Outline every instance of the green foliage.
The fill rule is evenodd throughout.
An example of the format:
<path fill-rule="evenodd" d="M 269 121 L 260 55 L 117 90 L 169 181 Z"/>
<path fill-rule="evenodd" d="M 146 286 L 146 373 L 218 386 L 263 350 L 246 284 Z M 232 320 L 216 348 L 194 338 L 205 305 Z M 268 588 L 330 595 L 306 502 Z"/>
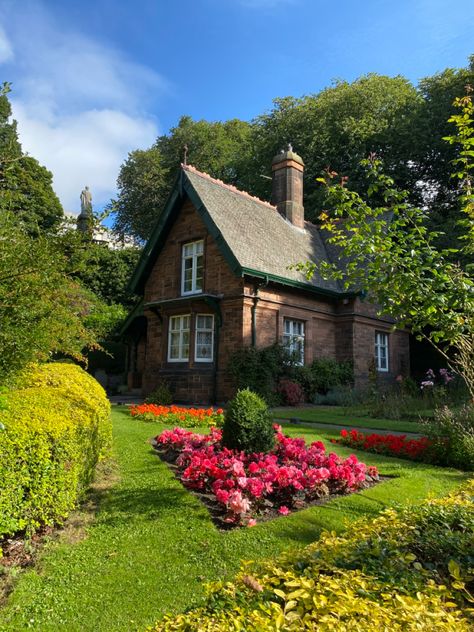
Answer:
<path fill-rule="evenodd" d="M 277 384 L 282 377 L 288 376 L 288 372 L 293 363 L 291 356 L 282 345 L 276 344 L 259 350 L 253 347 L 242 348 L 232 355 L 228 364 L 228 369 L 238 390 L 249 388 L 264 398 L 269 405 L 274 405 L 280 402 L 277 392 Z"/>
<path fill-rule="evenodd" d="M 293 371 L 294 379 L 302 385 L 305 391 L 308 400 L 312 402 L 317 394 L 327 394 L 328 391 L 337 387 L 351 384 L 353 381 L 353 368 L 351 362 L 339 362 L 331 358 L 317 358 L 312 363 L 310 367 L 294 367 Z"/>
<path fill-rule="evenodd" d="M 145 401 L 146 404 L 153 404 L 157 405 L 168 406 L 173 403 L 173 395 L 168 384 L 165 382 L 161 382 L 147 397 Z"/>
<path fill-rule="evenodd" d="M 51 233 L 57 230 L 64 215 L 61 205 L 52 187 L 52 174 L 35 159 L 24 154 L 18 139 L 17 126 L 16 121 L 11 121 L 11 108 L 8 100 L 9 84 L 4 83 L 0 91 L 0 216 L 6 212 L 14 214 L 23 224 L 29 234 L 36 235 L 41 232 Z"/>
<path fill-rule="evenodd" d="M 184 156 L 184 145 L 188 147 L 188 163 L 226 182 L 248 188 L 245 176 L 252 149 L 250 138 L 251 125 L 237 119 L 224 122 L 193 121 L 190 116 L 183 116 L 176 127 L 171 129 L 169 135 L 159 136 L 152 148 L 131 152 L 121 168 L 118 180 L 119 197 L 111 202 L 110 208 L 116 213 L 115 228 L 120 232 L 131 234 L 141 239 L 147 239 L 164 207 L 172 185 Z"/>
<path fill-rule="evenodd" d="M 122 305 L 129 309 L 135 304 L 135 298 L 128 290 L 128 284 L 140 254 L 140 249 L 133 247 L 129 247 L 121 249 L 112 249 L 103 244 L 93 243 L 72 227 L 63 232 L 57 239 L 59 248 L 63 251 L 67 261 L 67 270 L 69 275 L 93 292 L 99 299 L 109 305 L 118 304 Z"/>
<path fill-rule="evenodd" d="M 242 450 L 246 452 L 266 452 L 272 449 L 274 445 L 274 437 L 273 422 L 265 401 L 255 393 L 248 389 L 237 391 L 236 396 L 229 403 L 225 415 L 222 444 L 230 449 Z"/>
<path fill-rule="evenodd" d="M 470 471 L 474 470 L 474 405 L 470 404 L 455 410 L 445 406 L 436 410 L 433 418 L 424 421 L 424 432 L 432 440 L 431 458 L 434 463 L 451 466 Z"/>
<path fill-rule="evenodd" d="M 424 337 L 437 347 L 449 362 L 445 347 L 453 345 L 460 351 L 454 364 L 474 396 L 474 375 L 472 367 L 474 352 L 472 332 L 474 323 L 474 279 L 458 265 L 449 261 L 450 252 L 436 250 L 434 243 L 437 233 L 430 233 L 424 224 L 425 212 L 409 204 L 406 193 L 397 189 L 392 178 L 383 173 L 380 160 L 372 158 L 363 162 L 368 171 L 369 195 L 384 199 L 381 206 L 364 201 L 358 193 L 348 190 L 343 184 L 333 184 L 334 173 L 320 179 L 328 185 L 328 196 L 332 211 L 322 213 L 323 228 L 330 234 L 329 241 L 339 249 L 346 263 L 343 269 L 324 261 L 318 268 L 323 277 L 338 278 L 347 289 L 356 288 L 368 293 L 371 301 L 381 306 L 381 312 L 394 318 L 398 327 L 409 327 L 418 337 Z M 300 264 L 299 268 L 306 269 L 311 277 L 316 266 L 312 264 Z"/>
<path fill-rule="evenodd" d="M 65 273 L 66 262 L 52 240 L 42 235 L 32 239 L 10 214 L 0 214 L 0 384 L 31 361 L 50 359 L 52 354 L 61 353 L 77 359 L 83 359 L 83 349 L 97 347 L 97 336 L 93 327 L 100 325 L 100 334 L 103 334 L 110 319 L 100 316 L 101 304 L 95 296 L 67 277 Z M 88 315 L 92 319 L 89 327 L 84 323 Z"/>
<path fill-rule="evenodd" d="M 217 632 L 223 631 L 318 630 L 418 630 L 467 631 L 473 628 L 472 609 L 474 581 L 472 547 L 474 532 L 474 484 L 471 480 L 466 487 L 443 499 L 426 501 L 421 506 L 397 511 L 389 509 L 370 522 L 358 521 L 350 526 L 344 535 L 339 536 L 332 532 L 324 531 L 319 540 L 300 552 L 292 552 L 259 568 L 252 568 L 245 564 L 234 582 L 210 585 L 206 605 L 181 615 L 168 617 L 149 630 L 155 632 L 183 631 L 194 629 Z"/>
<path fill-rule="evenodd" d="M 52 363 L 37 366 L 31 365 L 20 375 L 16 387 L 6 392 L 4 400 L 5 407 L 0 412 L 0 420 L 4 427 L 0 437 L 0 538 L 23 530 L 30 534 L 42 525 L 51 525 L 63 520 L 73 508 L 90 483 L 98 459 L 109 452 L 111 440 L 110 407 L 104 391 L 96 381 L 75 364 Z"/>
<path fill-rule="evenodd" d="M 350 384 L 353 380 L 353 371 L 351 362 L 338 362 L 329 358 L 316 358 L 310 366 L 299 366 L 294 358 L 283 345 L 275 344 L 268 347 L 258 349 L 251 347 L 242 348 L 231 356 L 228 365 L 228 369 L 234 380 L 235 385 L 239 389 L 249 388 L 264 398 L 269 405 L 277 405 L 281 402 L 282 393 L 279 385 L 282 380 L 290 380 L 298 383 L 303 389 L 307 400 L 312 402 L 318 393 L 325 393 L 330 389 L 337 386 Z"/>
<path fill-rule="evenodd" d="M 270 174 L 271 159 L 290 141 L 305 160 L 304 200 L 307 220 L 317 221 L 319 210 L 326 207 L 325 191 L 316 185 L 316 179 L 327 166 L 349 178 L 349 187 L 365 197 L 367 188 L 360 161 L 373 151 L 383 158 L 386 171 L 402 189 L 407 190 L 410 203 L 421 206 L 430 200 L 430 214 L 424 219 L 431 229 L 439 232 L 435 244 L 444 248 L 459 247 L 462 231 L 458 224 L 461 211 L 458 197 L 459 183 L 450 177 L 451 163 L 457 156 L 456 147 L 444 143 L 441 138 L 453 134 L 448 120 L 454 113 L 453 100 L 464 91 L 466 84 L 474 84 L 473 58 L 466 68 L 450 69 L 421 80 L 417 88 L 403 77 L 389 77 L 371 73 L 352 82 L 338 81 L 318 93 L 298 98 L 289 96 L 275 99 L 272 108 L 249 123 L 237 120 L 222 122 L 193 121 L 190 117 L 182 117 L 169 134 L 159 137 L 151 149 L 131 153 L 122 167 L 119 178 L 119 196 L 112 206 L 117 212 L 117 229 L 146 239 L 162 208 L 184 155 L 184 144 L 188 145 L 188 163 L 264 199 L 270 199 L 270 181 L 260 176 Z"/>

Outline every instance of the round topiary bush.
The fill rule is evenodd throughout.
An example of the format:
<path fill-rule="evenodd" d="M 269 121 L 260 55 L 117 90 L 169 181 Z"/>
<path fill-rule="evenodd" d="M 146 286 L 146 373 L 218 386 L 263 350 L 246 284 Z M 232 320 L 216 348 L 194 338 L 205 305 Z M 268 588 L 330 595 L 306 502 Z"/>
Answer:
<path fill-rule="evenodd" d="M 236 396 L 230 401 L 226 411 L 224 420 L 222 442 L 224 446 L 230 449 L 242 450 L 246 452 L 266 452 L 274 448 L 275 436 L 272 419 L 264 400 L 248 388 L 237 392 Z"/>

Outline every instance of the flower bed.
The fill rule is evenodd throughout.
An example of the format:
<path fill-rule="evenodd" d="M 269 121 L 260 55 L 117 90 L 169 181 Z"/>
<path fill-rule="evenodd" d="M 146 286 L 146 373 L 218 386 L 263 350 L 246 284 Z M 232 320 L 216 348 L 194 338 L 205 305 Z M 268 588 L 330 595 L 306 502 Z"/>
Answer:
<path fill-rule="evenodd" d="M 299 509 L 319 499 L 335 494 L 345 494 L 364 488 L 378 480 L 378 473 L 376 467 L 368 467 L 353 455 L 344 460 L 333 453 L 326 454 L 324 443 L 314 442 L 308 447 L 303 439 L 288 437 L 282 434 L 281 427 L 276 426 L 276 448 L 268 453 L 248 454 L 227 449 L 220 444 L 222 432 L 214 427 L 208 435 L 200 435 L 178 428 L 163 431 L 156 439 L 156 446 L 163 458 L 175 465 L 177 476 L 186 487 L 196 491 L 213 502 L 217 520 L 231 526 L 245 525 L 254 526 L 258 518 L 286 515 L 292 510 Z"/>
<path fill-rule="evenodd" d="M 154 421 L 169 425 L 179 424 L 185 427 L 216 426 L 221 426 L 223 422 L 223 410 L 210 408 L 206 409 L 188 408 L 173 406 L 166 406 L 151 404 L 141 404 L 139 405 L 133 405 L 129 408 L 131 416 L 144 421 Z"/>
<path fill-rule="evenodd" d="M 354 429 L 350 431 L 345 430 L 341 430 L 340 439 L 332 439 L 331 442 L 348 446 L 355 449 L 359 449 L 391 456 L 398 456 L 415 460 L 426 460 L 427 452 L 431 445 L 430 439 L 423 437 L 416 439 L 409 439 L 404 435 L 380 434 L 365 434 Z"/>

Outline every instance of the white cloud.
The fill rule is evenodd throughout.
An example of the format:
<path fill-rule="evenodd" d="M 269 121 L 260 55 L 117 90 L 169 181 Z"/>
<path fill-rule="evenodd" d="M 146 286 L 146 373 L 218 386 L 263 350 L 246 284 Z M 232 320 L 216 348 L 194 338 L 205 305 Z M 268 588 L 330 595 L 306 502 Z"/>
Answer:
<path fill-rule="evenodd" d="M 101 206 L 114 196 L 119 168 L 129 151 L 149 146 L 158 134 L 157 122 L 145 108 L 152 99 L 164 94 L 170 89 L 163 78 L 151 69 L 131 61 L 113 48 L 54 23 L 51 17 L 36 6 L 30 15 L 33 29 L 26 19 L 8 20 L 12 30 L 8 34 L 17 52 L 14 68 L 13 90 L 11 94 L 13 114 L 17 120 L 20 139 L 24 149 L 52 171 L 55 189 L 66 211 L 78 212 L 80 192 L 86 184 L 91 188 L 95 206 Z M 2 35 L 0 30 L 0 63 L 2 60 Z"/>
<path fill-rule="evenodd" d="M 3 28 L 0 25 L 0 63 L 4 63 L 13 59 L 13 49 L 9 40 Z"/>

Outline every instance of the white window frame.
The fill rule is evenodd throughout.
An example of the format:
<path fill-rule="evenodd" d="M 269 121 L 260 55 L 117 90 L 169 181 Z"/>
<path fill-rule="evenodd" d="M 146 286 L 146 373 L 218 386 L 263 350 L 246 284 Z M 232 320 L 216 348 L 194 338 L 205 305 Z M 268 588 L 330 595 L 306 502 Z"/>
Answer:
<path fill-rule="evenodd" d="M 380 372 L 389 372 L 389 337 L 388 333 L 380 331 L 375 331 L 375 358 L 376 370 Z M 385 348 L 385 359 L 383 356 L 381 350 Z M 383 360 L 385 360 L 385 366 L 383 366 Z"/>
<path fill-rule="evenodd" d="M 168 357 L 167 355 L 168 362 L 185 362 L 189 361 L 189 358 L 191 314 L 184 314 L 182 315 L 174 315 L 169 317 L 168 332 Z M 171 358 L 171 349 L 172 333 L 179 333 L 178 358 Z M 186 332 L 188 333 L 188 351 L 187 355 L 184 355 L 184 346 L 183 339 Z M 185 322 L 184 318 L 188 318 L 188 328 L 184 327 Z M 179 323 L 178 327 L 173 328 L 174 323 Z"/>
<path fill-rule="evenodd" d="M 306 322 L 299 320 L 285 317 L 283 320 L 283 335 L 282 337 L 284 346 L 293 354 L 299 353 L 299 358 L 296 362 L 297 365 L 304 366 L 305 358 L 305 330 Z M 289 326 L 287 331 L 287 323 Z M 295 348 L 296 344 L 299 347 Z"/>
<path fill-rule="evenodd" d="M 199 290 L 196 286 L 197 281 L 198 257 L 204 257 L 204 240 L 197 240 L 197 241 L 185 243 L 182 247 L 181 274 L 181 295 L 189 295 L 201 293 L 203 292 L 202 286 Z M 185 264 L 187 260 L 191 260 L 191 267 L 192 273 L 191 286 L 191 290 L 185 290 Z M 185 254 L 187 248 L 192 247 L 192 252 L 188 255 Z M 202 264 L 202 269 L 204 273 L 204 267 Z"/>
<path fill-rule="evenodd" d="M 214 359 L 214 324 L 215 320 L 213 314 L 208 314 L 203 313 L 201 314 L 196 314 L 195 327 L 195 353 L 194 358 L 196 362 L 212 363 Z M 211 351 L 209 357 L 198 357 L 198 332 L 202 332 L 211 333 Z M 198 326 L 199 322 L 199 317 L 206 317 L 212 319 L 212 323 L 211 328 L 204 328 Z"/>

